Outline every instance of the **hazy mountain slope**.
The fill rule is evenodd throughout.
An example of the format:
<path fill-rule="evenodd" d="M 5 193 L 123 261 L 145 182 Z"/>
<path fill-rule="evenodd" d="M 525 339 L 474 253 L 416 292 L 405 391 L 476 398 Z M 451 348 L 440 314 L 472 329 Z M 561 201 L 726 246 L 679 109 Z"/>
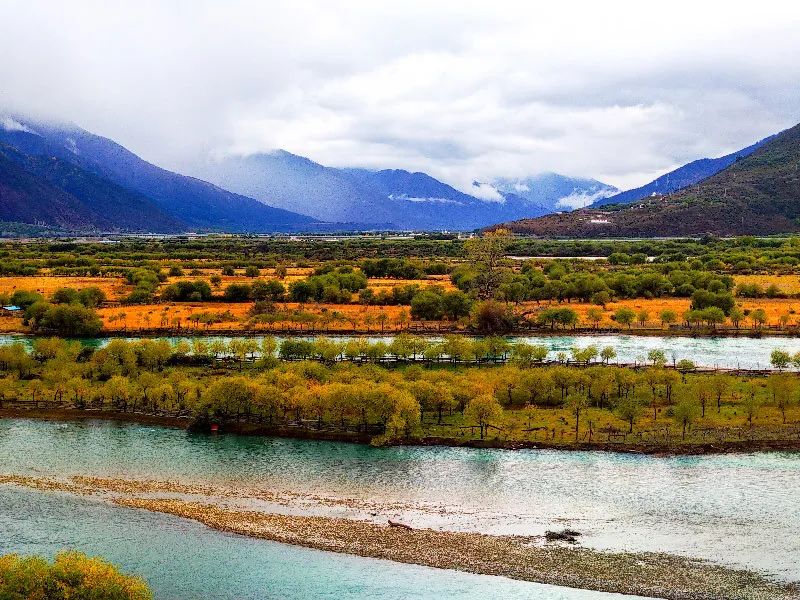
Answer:
<path fill-rule="evenodd" d="M 588 178 L 569 177 L 555 173 L 540 173 L 542 174 L 520 179 L 497 179 L 490 184 L 504 196 L 513 195 L 532 205 L 542 207 L 544 212 L 550 212 L 568 210 L 585 207 L 600 199 L 616 194 L 619 190 L 614 187 L 596 180 Z"/>
<path fill-rule="evenodd" d="M 149 199 L 144 196 L 121 187 L 58 158 L 41 156 L 27 156 L 8 146 L 0 145 L 0 220 L 54 226 L 69 229 L 86 230 L 158 232 L 177 232 L 186 228 L 183 224 L 165 213 Z"/>
<path fill-rule="evenodd" d="M 223 187 L 284 209 L 300 212 L 325 221 L 374 222 L 390 222 L 391 211 L 387 210 L 380 194 L 370 192 L 337 170 L 326 167 L 306 158 L 279 150 L 268 153 L 260 153 L 247 156 L 232 156 L 216 161 L 209 161 L 199 167 L 199 175 Z"/>
<path fill-rule="evenodd" d="M 373 171 L 364 169 L 343 169 L 342 171 L 373 192 L 377 192 L 388 201 L 387 205 L 393 212 L 395 222 L 402 222 L 411 227 L 426 229 L 472 230 L 504 218 L 513 219 L 522 216 L 533 216 L 546 213 L 546 209 L 510 194 L 503 197 L 503 201 L 486 201 L 464 193 L 424 173 L 397 169 Z"/>
<path fill-rule="evenodd" d="M 77 127 L 28 122 L 17 120 L 20 127 L 0 127 L 0 143 L 8 144 L 31 156 L 56 157 L 149 198 L 166 213 L 185 224 L 185 229 L 205 229 L 238 232 L 264 232 L 296 229 L 312 225 L 314 220 L 309 217 L 269 206 L 261 202 L 225 190 L 204 181 L 170 172 L 147 162 L 113 141 L 90 133 Z"/>
<path fill-rule="evenodd" d="M 659 177 L 646 185 L 598 200 L 591 206 L 596 207 L 612 204 L 626 204 L 656 195 L 662 195 L 674 192 L 699 182 L 717 173 L 731 165 L 737 160 L 748 156 L 775 136 L 771 136 L 752 145 L 727 155 L 717 158 L 705 158 L 693 161 Z"/>
<path fill-rule="evenodd" d="M 701 182 L 671 195 L 653 198 L 627 206 L 614 206 L 604 210 L 586 209 L 567 214 L 547 216 L 504 224 L 519 233 L 548 236 L 583 237 L 614 236 L 662 236 L 715 234 L 720 235 L 763 235 L 800 231 L 800 124 L 775 136 L 750 155 L 737 161 L 722 171 Z"/>
<path fill-rule="evenodd" d="M 472 230 L 500 221 L 541 215 L 553 209 L 561 198 L 582 196 L 588 204 L 600 194 L 615 193 L 616 189 L 593 180 L 569 178 L 552 174 L 528 179 L 528 198 L 511 189 L 497 193 L 497 201 L 486 201 L 458 190 L 424 173 L 393 169 L 375 171 L 355 168 L 339 169 L 324 166 L 306 158 L 279 150 L 246 156 L 231 156 L 199 165 L 197 174 L 223 187 L 287 209 L 302 212 L 324 220 L 392 223 L 401 229 Z"/>

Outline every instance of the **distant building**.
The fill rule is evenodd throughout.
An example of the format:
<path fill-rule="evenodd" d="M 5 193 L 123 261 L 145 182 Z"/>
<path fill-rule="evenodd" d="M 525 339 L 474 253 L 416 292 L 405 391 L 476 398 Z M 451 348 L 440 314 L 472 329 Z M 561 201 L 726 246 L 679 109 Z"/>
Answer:
<path fill-rule="evenodd" d="M 21 311 L 21 307 L 14 305 L 4 306 L 0 307 L 0 314 L 5 315 L 13 315 Z"/>

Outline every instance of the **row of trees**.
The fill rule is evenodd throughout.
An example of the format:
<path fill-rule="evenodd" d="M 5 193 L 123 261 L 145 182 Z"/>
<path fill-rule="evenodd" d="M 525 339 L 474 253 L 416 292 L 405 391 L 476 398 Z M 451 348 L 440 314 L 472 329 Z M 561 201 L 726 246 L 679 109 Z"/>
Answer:
<path fill-rule="evenodd" d="M 767 405 L 786 423 L 795 417 L 800 390 L 800 380 L 794 375 L 777 373 L 765 378 L 745 378 L 724 374 L 688 374 L 664 368 L 664 352 L 652 352 L 652 367 L 642 370 L 598 364 L 580 369 L 563 365 L 535 368 L 522 359 L 494 368 L 424 368 L 418 364 L 391 370 L 375 364 L 333 363 L 340 349 L 323 347 L 332 341 L 322 339 L 315 351 L 328 362 L 277 362 L 271 355 L 277 347 L 268 337 L 261 347 L 225 348 L 244 357 L 261 352 L 265 357 L 245 370 L 241 362 L 234 372 L 210 374 L 206 368 L 193 366 L 188 343 L 174 346 L 164 341 L 125 342 L 117 339 L 97 352 L 60 339 L 38 340 L 30 353 L 20 345 L 0 348 L 0 403 L 13 399 L 36 401 L 47 399 L 81 408 L 102 407 L 124 412 L 139 411 L 184 415 L 213 420 L 385 434 L 391 437 L 411 437 L 425 433 L 427 426 L 476 427 L 482 437 L 492 428 L 519 429 L 521 419 L 539 419 L 540 427 L 559 427 L 545 415 L 530 410 L 553 411 L 563 419 L 570 414 L 577 440 L 582 427 L 590 432 L 601 422 L 619 431 L 622 422 L 630 433 L 644 420 L 650 428 L 664 422 L 677 422 L 684 437 L 698 421 L 709 427 L 719 427 L 719 419 L 738 420 L 751 428 Z M 574 349 L 573 360 L 590 364 L 598 355 L 597 348 Z M 507 350 L 500 346 L 488 352 L 498 356 Z"/>

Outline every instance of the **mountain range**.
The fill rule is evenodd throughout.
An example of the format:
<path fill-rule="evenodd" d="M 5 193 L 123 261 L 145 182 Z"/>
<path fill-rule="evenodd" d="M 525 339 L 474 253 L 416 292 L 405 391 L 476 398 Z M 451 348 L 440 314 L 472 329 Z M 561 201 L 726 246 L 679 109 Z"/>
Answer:
<path fill-rule="evenodd" d="M 555 236 L 668 235 L 711 232 L 753 232 L 794 231 L 796 190 L 792 187 L 797 163 L 792 129 L 720 158 L 697 160 L 662 176 L 645 186 L 624 192 L 596 180 L 546 173 L 524 178 L 477 182 L 463 192 L 426 174 L 397 169 L 332 168 L 283 150 L 197 162 L 191 169 L 196 177 L 178 174 L 150 163 L 113 141 L 74 126 L 0 115 L 0 221 L 80 231 L 177 233 L 191 231 L 221 231 L 237 233 L 302 232 L 361 230 L 474 230 L 500 222 L 511 222 L 511 228 L 521 232 Z"/>
<path fill-rule="evenodd" d="M 559 205 L 561 199 L 594 198 L 615 193 L 617 189 L 594 180 L 569 177 L 552 173 L 526 179 L 516 185 L 503 181 L 486 184 L 475 183 L 473 189 L 485 194 L 488 189 L 492 197 L 489 201 L 461 191 L 424 173 L 398 169 L 376 170 L 328 167 L 283 150 L 244 156 L 230 156 L 200 164 L 195 174 L 222 187 L 285 209 L 304 213 L 325 221 L 362 221 L 367 218 L 375 221 L 392 223 L 400 229 L 427 230 L 471 230 L 504 220 L 542 215 L 557 209 L 569 208 L 569 204 Z"/>
<path fill-rule="evenodd" d="M 0 220 L 82 231 L 156 232 L 161 233 L 193 231 L 284 232 L 384 229 L 433 230 L 472 230 L 500 221 L 543 215 L 555 209 L 569 208 L 576 198 L 589 199 L 618 191 L 614 188 L 593 180 L 568 177 L 552 173 L 515 181 L 502 181 L 475 185 L 475 191 L 492 192 L 491 202 L 460 191 L 424 173 L 396 169 L 380 170 L 330 168 L 283 150 L 202 162 L 194 169 L 199 178 L 178 174 L 151 164 L 115 142 L 73 125 L 44 122 L 13 116 L 0 116 Z"/>
<path fill-rule="evenodd" d="M 302 228 L 314 228 L 317 224 L 313 218 L 269 206 L 250 198 L 235 194 L 203 181 L 171 172 L 147 162 L 113 141 L 90 133 L 75 126 L 26 122 L 7 117 L 0 120 L 0 219 L 82 230 L 170 232 L 209 230 L 239 232 L 270 231 L 292 231 Z"/>
<path fill-rule="evenodd" d="M 567 214 L 549 215 L 538 218 L 521 220 L 503 225 L 518 233 L 550 237 L 641 237 L 715 234 L 720 235 L 763 235 L 800 232 L 800 124 L 760 143 L 749 155 L 735 159 L 724 169 L 699 182 L 667 195 L 650 197 L 627 205 L 618 204 L 579 210 Z"/>

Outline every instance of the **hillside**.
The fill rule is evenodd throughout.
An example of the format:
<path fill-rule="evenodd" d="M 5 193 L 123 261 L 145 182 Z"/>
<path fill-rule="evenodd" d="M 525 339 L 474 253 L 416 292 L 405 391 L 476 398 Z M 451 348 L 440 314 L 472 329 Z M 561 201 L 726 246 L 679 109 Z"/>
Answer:
<path fill-rule="evenodd" d="M 6 119 L 0 127 L 0 144 L 13 148 L 17 155 L 25 158 L 16 161 L 18 167 L 28 171 L 28 186 L 34 178 L 80 200 L 81 204 L 95 216 L 83 211 L 80 221 L 87 226 L 127 230 L 173 231 L 206 230 L 250 232 L 295 231 L 302 229 L 315 229 L 321 225 L 310 217 L 266 205 L 254 199 L 230 192 L 204 181 L 165 170 L 144 160 L 113 141 L 93 134 L 77 127 Z M 39 186 L 39 201 L 31 206 L 45 208 L 45 188 Z M 53 201 L 63 206 L 66 200 L 58 194 L 48 192 Z M 50 225 L 51 214 L 42 214 L 39 221 Z M 5 196 L 11 199 L 11 190 L 7 187 Z"/>
<path fill-rule="evenodd" d="M 561 237 L 634 237 L 716 234 L 721 235 L 765 235 L 800 231 L 800 124 L 779 134 L 765 143 L 748 157 L 740 159 L 722 171 L 703 181 L 671 195 L 652 198 L 627 206 L 616 205 L 599 209 L 588 209 L 507 223 L 503 226 L 522 234 Z"/>
<path fill-rule="evenodd" d="M 130 231 L 139 232 L 177 232 L 184 229 L 183 223 L 164 213 L 154 202 L 142 195 L 125 189 L 55 157 L 28 157 L 7 146 L 0 145 L 0 221 L 41 224 L 74 230 Z"/>
<path fill-rule="evenodd" d="M 614 188 L 593 180 L 570 178 L 555 174 L 547 174 L 526 179 L 525 183 L 495 189 L 496 199 L 488 201 L 460 191 L 424 173 L 397 169 L 373 170 L 354 168 L 331 168 L 283 150 L 244 156 L 231 156 L 197 165 L 197 175 L 223 187 L 285 209 L 301 212 L 325 221 L 372 222 L 391 223 L 402 229 L 433 230 L 471 230 L 501 221 L 541 215 L 553 210 L 562 199 L 584 198 L 583 206 L 601 195 L 617 192 Z"/>
<path fill-rule="evenodd" d="M 591 206 L 595 208 L 612 204 L 627 204 L 656 195 L 665 195 L 682 189 L 699 182 L 721 171 L 740 159 L 748 156 L 775 136 L 771 136 L 740 150 L 718 158 L 704 158 L 696 160 L 663 175 L 645 185 L 597 200 Z"/>

